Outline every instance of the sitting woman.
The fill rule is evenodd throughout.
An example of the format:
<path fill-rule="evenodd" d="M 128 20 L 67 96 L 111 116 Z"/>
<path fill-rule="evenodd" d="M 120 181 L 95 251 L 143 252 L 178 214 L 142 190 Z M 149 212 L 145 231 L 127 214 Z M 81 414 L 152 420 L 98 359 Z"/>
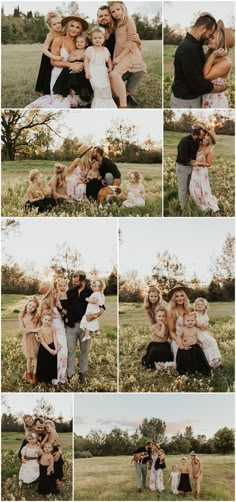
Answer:
<path fill-rule="evenodd" d="M 142 359 L 142 365 L 146 368 L 150 368 L 155 369 L 155 363 L 160 362 L 166 362 L 173 361 L 173 356 L 171 350 L 170 344 L 168 341 L 168 328 L 166 322 L 167 313 L 166 309 L 162 306 L 157 306 L 155 313 L 155 324 L 152 325 L 152 340 L 147 347 L 147 351 L 145 355 Z"/>
<path fill-rule="evenodd" d="M 72 199 L 78 201 L 87 199 L 86 193 L 86 189 L 87 175 L 90 169 L 91 165 L 91 152 L 92 146 L 87 145 L 83 144 L 78 151 L 78 156 L 67 170 L 66 175 L 66 192 Z"/>
<path fill-rule="evenodd" d="M 183 325 L 183 316 L 193 311 L 193 310 L 190 304 L 188 296 L 190 292 L 189 288 L 181 284 L 177 284 L 168 294 L 169 301 L 167 309 L 167 321 L 170 335 L 172 339 L 172 351 L 174 358 L 174 362 L 176 362 L 176 358 L 178 347 L 178 342 L 177 338 L 182 329 Z"/>
<path fill-rule="evenodd" d="M 42 179 L 42 175 L 38 169 L 34 169 L 30 171 L 29 177 L 30 183 L 27 189 L 26 193 L 26 197 L 27 201 L 25 204 L 25 208 L 28 212 L 33 209 L 37 209 L 39 214 L 51 210 L 57 204 L 54 198 L 51 194 L 51 189 L 46 187 L 45 186 Z"/>

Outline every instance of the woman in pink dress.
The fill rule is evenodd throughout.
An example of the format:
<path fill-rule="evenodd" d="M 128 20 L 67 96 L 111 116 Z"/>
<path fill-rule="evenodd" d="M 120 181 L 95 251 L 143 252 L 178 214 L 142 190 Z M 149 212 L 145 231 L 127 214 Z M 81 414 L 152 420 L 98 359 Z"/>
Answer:
<path fill-rule="evenodd" d="M 217 198 L 213 194 L 212 196 L 209 180 L 208 173 L 208 169 L 212 164 L 214 147 L 216 143 L 216 136 L 213 130 L 209 130 L 205 135 L 202 141 L 202 143 L 197 153 L 196 159 L 193 163 L 193 167 L 191 177 L 189 190 L 192 198 L 198 207 L 203 211 L 211 210 L 211 211 L 215 212 L 219 210 Z"/>

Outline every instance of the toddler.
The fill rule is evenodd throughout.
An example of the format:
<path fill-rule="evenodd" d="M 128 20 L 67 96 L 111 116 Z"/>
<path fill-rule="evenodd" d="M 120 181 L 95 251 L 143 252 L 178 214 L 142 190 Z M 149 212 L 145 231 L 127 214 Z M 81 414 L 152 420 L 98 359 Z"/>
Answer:
<path fill-rule="evenodd" d="M 58 494 L 59 492 L 56 485 L 56 478 L 54 472 L 54 459 L 52 453 L 53 447 L 51 443 L 47 441 L 43 446 L 43 452 L 39 462 L 39 467 L 40 473 L 39 480 L 38 493 L 45 495 L 54 494 Z"/>
<path fill-rule="evenodd" d="M 123 206 L 128 208 L 145 206 L 145 190 L 144 186 L 141 182 L 141 174 L 137 171 L 132 171 L 128 174 L 129 182 L 127 188 L 128 193 L 127 198 L 128 199 L 123 202 Z"/>
<path fill-rule="evenodd" d="M 178 494 L 179 477 L 179 473 L 177 464 L 176 464 L 172 466 L 172 469 L 170 474 L 171 488 L 172 493 L 176 495 Z"/>
<path fill-rule="evenodd" d="M 20 468 L 19 475 L 19 487 L 22 487 L 23 482 L 29 484 L 37 480 L 39 476 L 39 467 L 38 458 L 43 453 L 38 442 L 36 433 L 32 432 L 26 435 L 28 442 L 22 449 L 21 452 L 21 458 L 22 464 Z"/>
<path fill-rule="evenodd" d="M 202 298 L 197 298 L 194 303 L 194 310 L 196 314 L 196 325 L 199 329 L 198 340 L 202 348 L 210 367 L 215 368 L 221 365 L 222 360 L 220 352 L 218 346 L 217 341 L 211 336 L 209 334 L 207 330 L 209 326 L 209 318 L 207 313 L 208 307 L 208 303 L 206 299 Z"/>
<path fill-rule="evenodd" d="M 207 361 L 202 349 L 198 343 L 199 331 L 196 325 L 196 313 L 194 312 L 183 315 L 184 324 L 182 328 L 179 332 L 177 336 L 177 340 L 178 348 L 176 360 L 177 367 L 177 371 L 181 374 L 198 372 L 207 375 L 210 373 L 210 368 Z"/>
<path fill-rule="evenodd" d="M 92 332 L 97 335 L 99 334 L 99 323 L 97 318 L 91 321 L 87 321 L 86 318 L 87 315 L 90 314 L 97 316 L 100 310 L 100 306 L 104 304 L 105 298 L 103 292 L 105 288 L 105 284 L 102 280 L 98 279 L 98 280 L 92 282 L 91 287 L 93 291 L 92 295 L 84 300 L 88 301 L 88 305 L 85 314 L 82 319 L 80 324 L 80 328 L 85 331 L 85 333 L 82 339 L 82 343 L 90 339 L 91 339 L 90 333 Z"/>
<path fill-rule="evenodd" d="M 45 187 L 42 177 L 42 175 L 38 169 L 32 169 L 29 174 L 29 179 L 30 183 L 26 192 L 26 197 L 27 201 L 25 204 L 25 210 L 38 209 L 39 214 L 40 213 L 47 211 L 51 209 L 56 205 L 56 201 L 51 195 L 51 190 L 49 187 Z"/>

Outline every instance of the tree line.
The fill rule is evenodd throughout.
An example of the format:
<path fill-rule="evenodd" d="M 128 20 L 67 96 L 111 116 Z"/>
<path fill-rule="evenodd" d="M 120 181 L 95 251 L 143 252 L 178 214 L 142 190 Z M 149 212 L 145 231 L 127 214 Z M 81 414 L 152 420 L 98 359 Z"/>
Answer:
<path fill-rule="evenodd" d="M 187 112 L 183 112 L 178 118 L 173 110 L 165 110 L 164 115 L 164 131 L 182 132 L 186 133 L 191 131 L 192 126 L 195 121 L 196 123 L 196 118 L 191 111 Z M 214 115 L 208 117 L 209 123 L 213 122 L 215 125 L 215 131 L 217 135 L 235 135 L 235 124 L 233 119 L 229 116 L 223 115 L 219 112 L 215 112 Z"/>
<path fill-rule="evenodd" d="M 75 434 L 74 445 L 75 458 L 82 458 L 96 456 L 107 456 L 130 455 L 139 447 L 144 445 L 148 441 L 153 441 L 160 444 L 161 448 L 168 454 L 187 454 L 192 450 L 199 454 L 209 454 L 213 453 L 224 454 L 234 453 L 234 430 L 226 427 L 219 429 L 212 437 L 207 439 L 205 435 L 194 435 L 191 425 L 186 427 L 184 433 L 178 432 L 170 437 L 165 436 L 166 427 L 166 423 L 160 419 L 156 418 L 149 419 L 145 418 L 133 434 L 129 434 L 127 431 L 115 426 L 110 432 L 104 432 L 100 430 L 91 430 L 85 437 Z"/>

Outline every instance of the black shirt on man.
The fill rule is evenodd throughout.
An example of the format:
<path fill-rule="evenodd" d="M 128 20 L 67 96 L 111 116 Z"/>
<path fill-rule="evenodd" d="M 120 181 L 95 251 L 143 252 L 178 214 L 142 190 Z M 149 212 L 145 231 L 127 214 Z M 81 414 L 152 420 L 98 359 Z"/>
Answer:
<path fill-rule="evenodd" d="M 107 40 L 105 40 L 104 46 L 108 49 L 110 53 L 111 59 L 113 59 L 113 57 L 115 46 L 115 33 L 112 32 Z"/>
<path fill-rule="evenodd" d="M 88 303 L 85 299 L 93 293 L 92 289 L 86 286 L 82 291 L 78 294 L 79 287 L 77 286 L 72 288 L 67 291 L 68 305 L 68 320 L 67 325 L 72 328 L 76 322 L 80 322 L 86 311 Z M 105 305 L 98 306 L 101 307 L 105 310 Z"/>
<path fill-rule="evenodd" d="M 134 452 L 134 454 L 139 453 L 145 453 L 146 455 L 138 461 L 138 463 L 145 464 L 146 464 L 151 460 L 151 456 L 152 450 L 153 449 L 149 448 L 146 450 L 145 446 L 143 447 L 138 447 Z"/>
<path fill-rule="evenodd" d="M 102 161 L 99 168 L 99 172 L 101 176 L 104 180 L 105 176 L 105 174 L 110 173 L 112 174 L 114 178 L 121 178 L 121 174 L 116 164 L 110 159 L 106 157 L 103 157 Z"/>
<path fill-rule="evenodd" d="M 183 137 L 180 141 L 177 147 L 177 155 L 176 162 L 180 164 L 187 165 L 191 165 L 191 160 L 196 160 L 196 156 L 199 146 L 200 143 L 198 139 L 196 140 L 193 139 L 192 135 L 188 135 L 188 136 Z"/>
<path fill-rule="evenodd" d="M 183 41 L 179 45 L 175 53 L 174 65 L 175 69 L 175 75 L 172 90 L 175 97 L 178 98 L 189 100 L 197 98 L 202 95 L 207 93 L 211 93 L 214 87 L 212 83 L 204 78 L 203 74 L 203 70 L 205 62 L 205 55 L 202 46 L 203 42 L 196 39 L 189 33 L 187 33 Z"/>

